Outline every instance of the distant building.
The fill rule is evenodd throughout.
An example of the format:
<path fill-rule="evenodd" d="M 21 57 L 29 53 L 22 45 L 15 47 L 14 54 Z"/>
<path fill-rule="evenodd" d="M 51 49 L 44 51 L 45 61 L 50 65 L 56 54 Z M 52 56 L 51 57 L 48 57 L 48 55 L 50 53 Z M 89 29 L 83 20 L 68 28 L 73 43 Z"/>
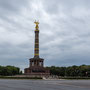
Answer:
<path fill-rule="evenodd" d="M 44 59 L 40 58 L 39 55 L 39 27 L 38 24 L 40 23 L 35 21 L 34 23 L 36 24 L 35 31 L 35 42 L 34 53 L 34 57 L 29 59 L 30 63 L 29 68 L 25 68 L 24 70 L 24 74 L 27 75 L 46 75 L 44 76 L 49 75 L 50 75 L 50 73 L 48 69 L 44 68 Z"/>

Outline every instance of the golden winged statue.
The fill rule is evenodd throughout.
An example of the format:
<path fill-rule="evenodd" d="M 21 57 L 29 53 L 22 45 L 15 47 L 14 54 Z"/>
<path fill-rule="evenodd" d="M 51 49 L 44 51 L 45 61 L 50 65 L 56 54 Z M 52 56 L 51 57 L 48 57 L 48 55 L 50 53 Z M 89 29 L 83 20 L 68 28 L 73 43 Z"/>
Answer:
<path fill-rule="evenodd" d="M 39 26 L 39 22 L 35 20 L 35 22 L 34 22 L 36 25 L 35 29 L 36 28 L 37 31 L 39 28 L 38 24 Z"/>

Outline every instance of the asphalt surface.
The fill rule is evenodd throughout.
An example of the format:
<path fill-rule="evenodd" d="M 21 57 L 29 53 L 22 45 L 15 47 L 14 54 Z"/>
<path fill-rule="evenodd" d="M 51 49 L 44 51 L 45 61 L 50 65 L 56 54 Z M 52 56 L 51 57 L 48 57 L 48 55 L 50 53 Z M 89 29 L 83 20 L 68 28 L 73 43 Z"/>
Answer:
<path fill-rule="evenodd" d="M 90 90 L 90 80 L 10 80 L 6 79 L 8 80 L 4 79 L 1 79 L 0 82 L 0 90 Z"/>

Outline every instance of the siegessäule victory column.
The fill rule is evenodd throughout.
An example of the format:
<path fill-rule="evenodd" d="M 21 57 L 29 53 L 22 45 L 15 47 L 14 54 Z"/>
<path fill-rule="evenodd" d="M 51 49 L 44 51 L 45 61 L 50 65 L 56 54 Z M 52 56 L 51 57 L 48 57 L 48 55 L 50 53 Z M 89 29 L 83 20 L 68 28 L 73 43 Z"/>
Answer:
<path fill-rule="evenodd" d="M 50 73 L 48 69 L 44 68 L 44 64 L 42 63 L 44 63 L 44 59 L 40 58 L 39 55 L 39 25 L 38 27 L 39 23 L 40 22 L 35 21 L 34 23 L 36 24 L 35 29 L 35 40 L 34 53 L 34 57 L 29 59 L 30 63 L 29 68 L 25 68 L 24 70 L 24 74 L 27 75 L 35 75 L 33 76 L 37 75 L 41 75 L 39 76 L 43 75 L 42 76 L 44 75 L 45 76 L 50 75 Z"/>

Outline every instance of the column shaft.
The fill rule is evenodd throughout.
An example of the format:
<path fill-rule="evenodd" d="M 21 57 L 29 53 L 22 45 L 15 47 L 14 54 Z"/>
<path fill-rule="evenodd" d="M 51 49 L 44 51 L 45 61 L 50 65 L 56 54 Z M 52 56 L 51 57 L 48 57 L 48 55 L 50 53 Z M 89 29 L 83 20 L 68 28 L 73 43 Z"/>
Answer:
<path fill-rule="evenodd" d="M 35 42 L 34 53 L 34 57 L 37 57 L 38 59 L 39 55 L 39 30 L 35 30 Z"/>

